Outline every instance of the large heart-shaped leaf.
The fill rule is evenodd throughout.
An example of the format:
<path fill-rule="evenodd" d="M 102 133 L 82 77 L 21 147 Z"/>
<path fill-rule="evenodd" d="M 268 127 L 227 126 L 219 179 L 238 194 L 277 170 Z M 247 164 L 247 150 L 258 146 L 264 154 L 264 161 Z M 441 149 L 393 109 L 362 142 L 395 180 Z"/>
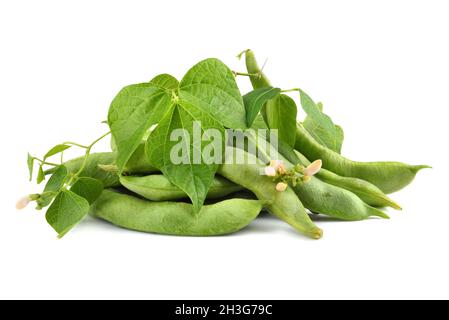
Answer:
<path fill-rule="evenodd" d="M 150 126 L 158 122 L 168 110 L 171 104 L 171 94 L 164 89 L 149 83 L 142 83 L 128 86 L 122 89 L 114 99 L 111 104 L 108 116 L 108 123 L 115 141 L 116 147 L 118 152 L 116 162 L 120 172 L 121 172 L 132 154 L 141 142 L 145 134 Z"/>
<path fill-rule="evenodd" d="M 149 82 L 153 85 L 164 89 L 170 91 L 175 91 L 179 88 L 179 84 L 178 80 L 174 77 L 168 74 L 161 74 L 156 76 Z"/>
<path fill-rule="evenodd" d="M 182 79 L 180 85 L 179 94 L 181 99 L 190 103 L 210 114 L 220 123 L 229 128 L 246 128 L 246 120 L 245 109 L 241 95 L 232 72 L 227 66 L 218 59 L 211 58 L 202 61 L 192 67 Z"/>
<path fill-rule="evenodd" d="M 149 137 L 146 147 L 146 153 L 152 165 L 159 169 L 171 182 L 187 193 L 197 213 L 200 210 L 214 177 L 217 167 L 221 160 L 224 143 L 224 128 L 212 117 L 205 111 L 186 101 L 181 100 L 172 107 Z M 215 153 L 211 155 L 208 151 L 212 145 L 216 145 Z M 212 132 L 207 129 L 216 129 L 217 136 L 212 136 Z M 209 139 L 213 140 L 213 144 L 210 144 Z M 209 156 L 206 160 L 205 156 Z"/>

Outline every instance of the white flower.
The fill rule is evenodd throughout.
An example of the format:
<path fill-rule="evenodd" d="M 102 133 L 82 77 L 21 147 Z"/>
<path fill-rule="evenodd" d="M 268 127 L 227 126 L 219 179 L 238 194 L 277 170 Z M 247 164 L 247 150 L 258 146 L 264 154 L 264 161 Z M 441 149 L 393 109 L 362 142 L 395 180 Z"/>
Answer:
<path fill-rule="evenodd" d="M 270 166 L 274 167 L 276 170 L 279 166 L 279 165 L 283 164 L 282 160 L 271 160 L 270 162 Z"/>
<path fill-rule="evenodd" d="M 304 173 L 305 176 L 312 176 L 319 172 L 322 166 L 322 161 L 323 160 L 319 159 L 313 162 L 308 166 L 305 168 Z"/>
<path fill-rule="evenodd" d="M 267 166 L 266 168 L 265 166 L 265 175 L 272 177 L 276 176 L 276 170 L 275 168 L 271 166 Z"/>
<path fill-rule="evenodd" d="M 278 173 L 282 175 L 286 173 L 286 169 L 284 164 L 282 160 L 271 160 L 270 162 L 270 166 L 274 168 Z"/>
<path fill-rule="evenodd" d="M 26 197 L 23 197 L 17 201 L 16 205 L 16 209 L 20 209 L 19 210 L 23 209 L 28 205 L 31 200 L 29 196 L 24 196 Z"/>
<path fill-rule="evenodd" d="M 276 190 L 280 192 L 282 192 L 286 190 L 288 186 L 287 184 L 283 182 L 280 182 L 276 184 Z"/>

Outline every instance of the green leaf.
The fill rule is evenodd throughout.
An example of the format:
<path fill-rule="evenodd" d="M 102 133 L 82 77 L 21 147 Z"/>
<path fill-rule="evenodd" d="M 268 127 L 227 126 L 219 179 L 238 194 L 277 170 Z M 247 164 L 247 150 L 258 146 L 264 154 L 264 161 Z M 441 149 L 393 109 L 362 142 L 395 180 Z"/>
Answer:
<path fill-rule="evenodd" d="M 146 146 L 146 152 L 151 164 L 157 168 L 175 185 L 187 193 L 192 202 L 195 211 L 198 212 L 202 206 L 217 169 L 217 164 L 222 156 L 222 152 L 218 152 L 211 157 L 207 163 L 200 158 L 199 161 L 195 161 L 195 156 L 205 154 L 205 148 L 209 143 L 209 141 L 203 141 L 211 138 L 206 131 L 207 129 L 216 128 L 220 134 L 220 139 L 214 142 L 221 146 L 221 151 L 224 151 L 224 128 L 210 115 L 199 108 L 185 101 L 180 100 L 178 104 L 173 106 L 170 111 L 159 123 L 157 127 L 148 139 Z M 194 121 L 201 121 L 200 135 L 204 135 L 202 139 L 194 136 Z M 174 129 L 184 129 L 182 136 L 171 138 Z M 173 161 L 171 154 L 173 151 L 178 158 L 177 161 Z"/>
<path fill-rule="evenodd" d="M 42 165 L 40 165 L 39 168 L 37 178 L 37 183 L 40 184 L 41 182 L 45 180 L 45 173 L 44 173 Z"/>
<path fill-rule="evenodd" d="M 278 138 L 286 143 L 291 146 L 294 146 L 295 142 L 296 134 L 296 124 L 297 108 L 296 104 L 293 99 L 286 95 L 281 94 L 266 103 L 266 120 L 268 125 L 270 129 L 278 129 Z"/>
<path fill-rule="evenodd" d="M 149 128 L 160 120 L 167 111 L 172 103 L 170 94 L 164 90 L 149 83 L 142 83 L 128 86 L 122 89 L 114 99 L 111 104 L 108 116 L 108 120 L 116 145 L 118 151 L 116 163 L 121 172 L 132 154 L 141 142 L 144 135 Z"/>
<path fill-rule="evenodd" d="M 45 161 L 48 158 L 61 152 L 65 151 L 65 150 L 70 148 L 71 146 L 69 145 L 59 144 L 55 146 L 46 153 L 43 160 Z"/>
<path fill-rule="evenodd" d="M 34 158 L 28 152 L 27 157 L 27 164 L 29 172 L 29 181 L 32 181 L 33 174 L 34 162 Z"/>
<path fill-rule="evenodd" d="M 281 90 L 279 88 L 267 87 L 259 88 L 252 91 L 243 96 L 244 105 L 246 110 L 246 121 L 247 127 L 251 127 L 256 117 L 259 113 L 261 109 L 265 104 L 268 101 L 272 99 L 279 94 Z"/>
<path fill-rule="evenodd" d="M 71 191 L 67 190 L 64 190 L 59 193 L 46 213 L 46 220 L 58 234 L 60 237 L 64 236 L 67 232 L 82 220 L 87 214 L 89 210 L 89 204 L 87 200 Z"/>
<path fill-rule="evenodd" d="M 229 128 L 246 128 L 246 115 L 242 97 L 239 90 L 232 72 L 224 63 L 217 59 L 212 58 L 201 61 L 190 69 L 181 81 L 179 92 L 180 98 L 198 107 L 204 111 L 210 113 L 215 119 L 218 122 Z"/>
<path fill-rule="evenodd" d="M 64 185 L 68 172 L 66 166 L 60 165 L 62 166 L 57 167 L 56 171 L 52 175 L 48 181 L 41 196 L 36 200 L 37 204 L 37 209 L 41 209 L 49 205 L 55 196 L 57 195 Z"/>
<path fill-rule="evenodd" d="M 268 129 L 268 127 L 262 115 L 260 114 L 258 114 L 255 119 L 251 127 L 251 129 L 257 130 L 260 129 Z"/>
<path fill-rule="evenodd" d="M 76 194 L 84 198 L 91 204 L 100 196 L 104 188 L 102 182 L 96 179 L 88 177 L 81 177 L 74 183 L 70 190 Z"/>
<path fill-rule="evenodd" d="M 177 90 L 179 86 L 179 81 L 174 77 L 168 74 L 160 74 L 153 78 L 149 83 L 157 87 L 170 91 L 177 91 Z"/>
<path fill-rule="evenodd" d="M 306 129 L 319 143 L 336 152 L 340 152 L 343 136 L 341 130 L 339 131 L 329 116 L 322 112 L 322 104 L 320 103 L 316 104 L 304 91 L 300 90 L 300 98 L 302 107 L 307 115 L 303 123 L 303 124 Z"/>
<path fill-rule="evenodd" d="M 341 154 L 342 145 L 344 140 L 344 132 L 341 126 L 337 125 L 335 125 L 336 131 L 336 147 L 335 151 Z"/>

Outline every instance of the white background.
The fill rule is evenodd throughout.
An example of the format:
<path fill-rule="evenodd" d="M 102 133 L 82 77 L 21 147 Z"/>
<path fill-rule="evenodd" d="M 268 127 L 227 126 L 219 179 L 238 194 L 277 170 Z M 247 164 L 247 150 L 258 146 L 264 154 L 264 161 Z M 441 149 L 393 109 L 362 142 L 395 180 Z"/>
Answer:
<path fill-rule="evenodd" d="M 449 6 L 446 1 L 156 1 L 29 1 L 17 0 L 0 3 L 0 91 L 2 167 L 0 222 L 0 298 L 221 298 L 289 299 L 308 298 L 449 298 L 448 164 L 449 52 Z M 426 163 L 435 167 L 419 174 L 411 186 L 393 196 L 405 209 L 401 212 L 390 211 L 391 221 L 336 222 L 318 221 L 325 233 L 322 240 L 312 241 L 292 231 L 288 225 L 269 217 L 259 219 L 244 231 L 231 236 L 210 238 L 187 238 L 152 235 L 122 230 L 88 218 L 60 241 L 45 221 L 44 214 L 30 208 L 17 212 L 13 205 L 20 196 L 40 190 L 38 186 L 27 183 L 26 152 L 41 155 L 54 144 L 68 139 L 87 144 L 108 129 L 99 123 L 106 118 L 109 103 L 122 86 L 148 80 L 158 73 L 167 72 L 180 78 L 191 65 L 206 57 L 218 57 L 235 70 L 244 71 L 244 65 L 235 58 L 236 53 L 252 47 L 261 61 L 269 57 L 265 70 L 275 85 L 284 88 L 301 87 L 317 100 L 323 101 L 325 109 L 346 131 L 343 154 L 356 160 L 396 160 L 416 164 Z M 238 79 L 243 93 L 250 89 L 247 79 Z"/>

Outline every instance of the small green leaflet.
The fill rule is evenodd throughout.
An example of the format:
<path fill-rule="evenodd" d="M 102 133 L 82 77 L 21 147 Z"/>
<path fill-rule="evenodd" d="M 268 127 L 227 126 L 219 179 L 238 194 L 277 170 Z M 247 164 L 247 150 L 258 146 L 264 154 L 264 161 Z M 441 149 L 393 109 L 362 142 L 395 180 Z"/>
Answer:
<path fill-rule="evenodd" d="M 302 107 L 306 113 L 307 116 L 303 123 L 306 130 L 321 144 L 336 152 L 340 152 L 343 139 L 343 134 L 342 130 L 337 129 L 330 117 L 322 112 L 322 104 L 316 104 L 304 91 L 300 90 L 300 99 Z"/>
<path fill-rule="evenodd" d="M 160 121 L 158 126 L 150 136 L 146 145 L 146 152 L 151 164 L 161 170 L 164 175 L 174 184 L 187 193 L 192 202 L 195 212 L 198 212 L 202 206 L 217 169 L 217 164 L 213 163 L 206 163 L 202 158 L 195 160 L 195 155 L 207 154 L 207 146 L 211 142 L 203 140 L 212 139 L 214 143 L 219 142 L 223 151 L 224 133 L 224 128 L 212 117 L 207 113 L 193 105 L 185 101 L 180 100 L 178 104 L 173 106 L 168 114 Z M 211 128 L 217 129 L 221 136 L 216 139 L 207 135 L 206 130 Z M 175 129 L 185 129 L 182 136 L 171 137 Z M 194 121 L 201 121 L 201 126 L 196 134 L 201 135 L 195 137 Z M 176 152 L 176 156 L 182 155 L 183 157 L 179 163 L 174 163 L 173 160 L 172 152 Z M 210 159 L 214 161 L 222 156 L 222 152 L 219 154 L 214 154 Z M 184 145 L 178 140 L 184 139 Z M 181 149 L 177 148 L 181 145 Z"/>
<path fill-rule="evenodd" d="M 273 99 L 267 102 L 265 110 L 266 110 L 266 120 L 268 125 L 270 129 L 278 129 L 278 138 L 284 141 L 288 145 L 293 147 L 295 143 L 296 135 L 296 124 L 297 108 L 296 104 L 293 99 L 288 96 L 283 94 L 279 94 Z"/>
<path fill-rule="evenodd" d="M 183 78 L 180 83 L 179 94 L 180 98 L 211 114 L 218 122 L 229 128 L 246 128 L 246 115 L 242 97 L 239 90 L 232 72 L 224 63 L 217 59 L 212 58 L 201 61 L 191 68 Z"/>
<path fill-rule="evenodd" d="M 310 117 L 306 117 L 305 121 L 303 123 L 304 128 L 321 144 L 325 146 L 327 146 L 323 141 L 319 133 L 319 128 L 317 128 L 316 124 L 312 121 Z M 335 151 L 340 154 L 341 152 L 342 146 L 344 139 L 344 132 L 341 126 L 337 125 L 335 125 L 336 135 L 336 140 Z M 318 109 L 322 112 L 323 112 L 323 104 L 320 102 L 316 103 Z"/>
<path fill-rule="evenodd" d="M 29 172 L 29 181 L 32 181 L 33 174 L 34 162 L 34 158 L 28 152 L 27 157 L 27 164 Z"/>
<path fill-rule="evenodd" d="M 279 94 L 281 90 L 279 88 L 267 87 L 259 88 L 252 91 L 243 96 L 243 100 L 246 111 L 246 124 L 249 129 L 255 120 L 260 111 L 267 101 L 272 99 Z"/>
<path fill-rule="evenodd" d="M 84 198 L 91 204 L 100 196 L 104 188 L 102 182 L 96 179 L 88 177 L 80 177 L 73 185 L 69 190 Z"/>
<path fill-rule="evenodd" d="M 56 197 L 52 204 L 48 209 L 46 213 L 46 220 L 58 234 L 58 237 L 62 237 L 72 228 L 77 224 L 88 214 L 89 208 L 89 204 L 87 200 L 71 191 L 67 190 L 62 190 Z"/>
<path fill-rule="evenodd" d="M 335 125 L 336 131 L 336 150 L 334 150 L 340 154 L 341 154 L 342 145 L 344 140 L 344 132 L 341 126 L 337 125 Z"/>
<path fill-rule="evenodd" d="M 179 86 L 179 81 L 174 77 L 168 74 L 160 74 L 153 78 L 149 83 L 157 87 L 170 91 L 177 91 L 177 90 Z"/>
<path fill-rule="evenodd" d="M 65 151 L 65 150 L 70 148 L 71 146 L 69 145 L 59 144 L 55 146 L 46 153 L 43 160 L 45 161 L 48 158 L 61 152 Z"/>
<path fill-rule="evenodd" d="M 67 168 L 61 164 L 52 175 L 48 181 L 41 196 L 37 201 L 37 209 L 39 210 L 49 205 L 53 199 L 61 189 L 64 185 L 67 175 Z"/>
<path fill-rule="evenodd" d="M 43 181 L 45 180 L 45 173 L 44 173 L 42 165 L 40 165 L 38 171 L 37 179 L 37 183 L 39 184 Z"/>
<path fill-rule="evenodd" d="M 257 130 L 260 129 L 268 129 L 268 126 L 267 126 L 265 121 L 262 115 L 260 114 L 258 114 L 255 119 L 251 127 L 251 129 Z"/>
<path fill-rule="evenodd" d="M 113 100 L 110 107 L 108 117 L 108 122 L 113 136 L 115 140 L 118 153 L 116 163 L 121 172 L 132 154 L 141 142 L 143 137 L 150 126 L 158 122 L 167 111 L 172 103 L 170 94 L 164 89 L 155 86 L 149 83 L 142 83 L 128 86 L 122 89 Z"/>

